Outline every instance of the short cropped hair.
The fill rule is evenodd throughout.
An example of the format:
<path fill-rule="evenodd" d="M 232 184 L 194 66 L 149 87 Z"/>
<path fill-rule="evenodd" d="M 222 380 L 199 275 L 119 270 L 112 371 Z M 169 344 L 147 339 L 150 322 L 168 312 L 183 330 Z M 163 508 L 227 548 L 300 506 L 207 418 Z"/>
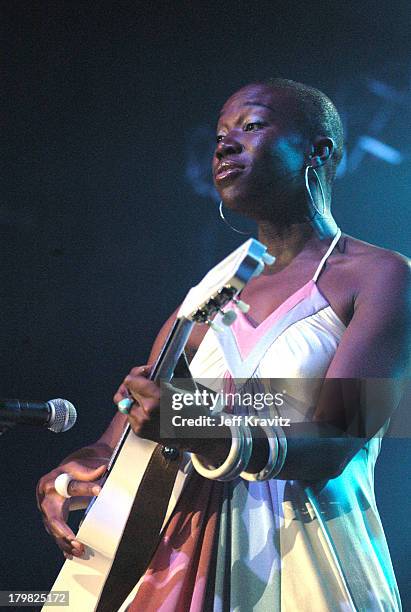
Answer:
<path fill-rule="evenodd" d="M 330 159 L 325 168 L 328 179 L 330 183 L 334 180 L 337 168 L 343 154 L 344 140 L 344 136 L 342 122 L 339 114 L 333 102 L 321 91 L 313 87 L 291 80 L 279 78 L 273 78 L 261 83 L 277 91 L 283 91 L 290 95 L 297 103 L 298 116 L 296 119 L 299 128 L 310 138 L 314 138 L 319 135 L 323 136 L 327 136 L 333 139 L 335 146 Z"/>

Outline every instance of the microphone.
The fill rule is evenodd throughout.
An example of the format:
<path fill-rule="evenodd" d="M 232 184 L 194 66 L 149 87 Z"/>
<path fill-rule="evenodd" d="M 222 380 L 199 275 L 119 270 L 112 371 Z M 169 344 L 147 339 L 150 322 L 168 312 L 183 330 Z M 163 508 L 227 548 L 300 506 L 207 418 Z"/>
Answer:
<path fill-rule="evenodd" d="M 56 433 L 69 430 L 75 424 L 77 416 L 75 407 L 67 400 L 58 398 L 46 402 L 11 399 L 0 400 L 0 422 L 6 425 L 23 424 L 44 426 Z"/>

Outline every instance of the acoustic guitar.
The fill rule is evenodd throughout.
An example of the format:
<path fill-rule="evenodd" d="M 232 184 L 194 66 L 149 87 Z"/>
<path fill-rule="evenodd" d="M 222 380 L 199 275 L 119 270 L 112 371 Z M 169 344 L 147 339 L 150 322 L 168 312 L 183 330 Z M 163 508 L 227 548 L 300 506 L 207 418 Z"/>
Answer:
<path fill-rule="evenodd" d="M 86 551 L 83 556 L 66 560 L 51 590 L 55 592 L 69 591 L 69 604 L 64 608 L 74 612 L 113 612 L 126 609 L 128 601 L 132 601 L 137 583 L 144 572 L 154 551 L 152 541 L 157 542 L 175 507 L 191 470 L 190 453 L 178 454 L 176 449 L 164 447 L 134 434 L 130 426 L 126 426 L 121 438 L 111 457 L 101 492 L 90 502 L 76 538 L 84 544 Z M 206 324 L 218 331 L 218 327 L 213 321 L 213 316 L 233 300 L 241 308 L 247 308 L 237 297 L 248 281 L 262 273 L 265 264 L 270 265 L 274 260 L 264 245 L 254 239 L 249 239 L 210 271 L 199 284 L 190 289 L 180 308 L 174 325 L 153 367 L 150 378 L 155 381 L 171 381 L 177 364 L 181 361 L 185 345 L 195 324 Z M 152 515 L 136 518 L 143 500 L 147 507 L 147 496 L 154 493 L 149 482 L 157 484 L 156 497 L 150 500 L 150 508 L 157 521 Z M 147 558 L 136 562 L 131 557 L 142 542 L 146 542 Z M 220 319 L 223 324 L 230 324 L 236 316 L 230 309 Z M 160 500 L 166 494 L 166 502 Z"/>

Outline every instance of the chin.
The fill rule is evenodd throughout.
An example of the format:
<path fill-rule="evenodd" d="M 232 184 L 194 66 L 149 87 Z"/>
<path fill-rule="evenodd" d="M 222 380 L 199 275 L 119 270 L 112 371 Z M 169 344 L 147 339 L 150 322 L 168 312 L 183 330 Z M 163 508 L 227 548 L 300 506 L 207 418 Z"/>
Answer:
<path fill-rule="evenodd" d="M 251 209 L 250 205 L 245 202 L 243 198 L 237 194 L 233 193 L 225 193 L 220 195 L 220 199 L 222 200 L 224 207 L 238 213 L 245 214 Z"/>
<path fill-rule="evenodd" d="M 232 210 L 246 210 L 249 208 L 250 198 L 244 189 L 239 185 L 234 182 L 219 188 L 216 187 L 218 193 L 221 199 L 226 207 Z"/>
<path fill-rule="evenodd" d="M 250 193 L 249 190 L 245 190 L 244 187 L 233 183 L 217 190 L 222 201 L 225 207 L 237 213 L 255 220 L 261 217 L 262 210 L 259 208 L 258 203 L 261 202 L 261 195 L 260 197 L 254 193 Z"/>
<path fill-rule="evenodd" d="M 250 219 L 256 222 L 260 221 L 262 216 L 262 211 L 257 209 L 249 200 L 245 200 L 241 198 L 237 197 L 231 198 L 226 196 L 222 199 L 225 209 L 242 216 L 243 217 Z"/>

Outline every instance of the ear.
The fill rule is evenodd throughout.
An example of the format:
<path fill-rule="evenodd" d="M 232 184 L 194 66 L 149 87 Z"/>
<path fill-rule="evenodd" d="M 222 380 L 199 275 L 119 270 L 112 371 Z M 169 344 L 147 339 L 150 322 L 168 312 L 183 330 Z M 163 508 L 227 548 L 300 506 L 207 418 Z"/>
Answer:
<path fill-rule="evenodd" d="M 333 139 L 329 137 L 316 137 L 314 141 L 311 145 L 310 152 L 308 158 L 308 164 L 315 168 L 321 166 L 327 162 L 327 161 L 332 155 L 335 145 Z"/>

